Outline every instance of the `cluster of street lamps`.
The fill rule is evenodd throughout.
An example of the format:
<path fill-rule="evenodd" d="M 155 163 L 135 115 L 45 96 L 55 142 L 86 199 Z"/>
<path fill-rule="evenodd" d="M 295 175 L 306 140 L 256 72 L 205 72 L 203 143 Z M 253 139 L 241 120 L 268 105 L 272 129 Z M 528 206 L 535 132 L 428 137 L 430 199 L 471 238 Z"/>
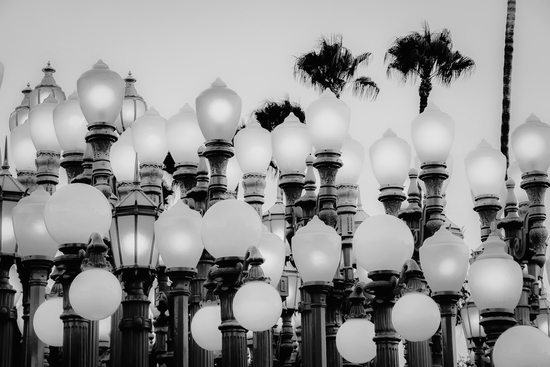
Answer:
<path fill-rule="evenodd" d="M 351 110 L 328 89 L 306 109 L 306 125 L 291 114 L 270 133 L 253 120 L 237 133 L 242 99 L 219 78 L 195 99 L 196 111 L 188 104 L 167 121 L 138 94 L 131 73 L 124 80 L 100 60 L 77 80 L 77 90 L 67 98 L 54 79 L 51 64 L 44 68 L 45 77 L 35 89 L 23 89 L 24 99 L 10 117 L 10 144 L 17 176 L 10 174 L 7 143 L 0 178 L 1 193 L 0 292 L 0 366 L 109 366 L 248 367 L 399 366 L 398 344 L 404 340 L 408 367 L 457 365 L 455 325 L 459 314 L 477 367 L 550 365 L 549 311 L 541 276 L 546 257 L 544 192 L 550 184 L 546 174 L 550 165 L 550 126 L 531 116 L 511 134 L 511 143 L 519 169 L 507 171 L 505 157 L 484 141 L 465 158 L 466 173 L 481 223 L 481 247 L 470 256 L 459 229 L 445 216 L 445 186 L 454 134 L 454 121 L 432 104 L 411 122 L 412 139 L 421 170 L 410 169 L 411 147 L 390 129 L 370 147 L 369 154 L 386 214 L 367 217 L 358 208 L 358 182 L 365 155 L 364 148 L 348 134 Z M 274 206 L 263 214 L 266 171 L 273 158 L 278 167 L 280 192 Z M 163 162 L 169 152 L 175 162 L 174 185 L 177 198 L 165 198 Z M 235 198 L 233 176 L 242 176 L 244 202 Z M 64 167 L 69 184 L 58 189 L 60 167 Z M 314 170 L 318 170 L 320 181 L 318 192 Z M 11 265 L 17 264 L 18 278 Z"/>

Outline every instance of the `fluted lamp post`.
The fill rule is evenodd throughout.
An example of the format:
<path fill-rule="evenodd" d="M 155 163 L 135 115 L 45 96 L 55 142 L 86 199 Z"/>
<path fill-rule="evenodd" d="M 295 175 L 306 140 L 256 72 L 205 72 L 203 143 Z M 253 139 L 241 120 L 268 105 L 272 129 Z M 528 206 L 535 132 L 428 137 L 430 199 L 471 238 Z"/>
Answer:
<path fill-rule="evenodd" d="M 160 255 L 165 259 L 166 272 L 172 281 L 170 294 L 173 300 L 173 307 L 171 311 L 173 323 L 173 332 L 172 339 L 174 354 L 174 366 L 181 367 L 190 367 L 189 340 L 189 307 L 188 302 L 190 294 L 190 282 L 197 272 L 196 268 L 204 248 L 200 232 L 202 221 L 201 215 L 184 204 L 182 200 L 178 200 L 171 208 L 161 214 L 155 224 L 155 235 Z"/>
<path fill-rule="evenodd" d="M 467 274 L 469 263 L 469 248 L 460 237 L 454 235 L 442 226 L 434 235 L 425 240 L 420 250 L 420 259 L 424 275 L 432 292 L 432 298 L 440 305 L 441 319 L 441 330 L 443 346 L 443 366 L 456 366 L 456 342 L 455 329 L 457 313 L 457 303 L 461 296 L 460 291 Z"/>
<path fill-rule="evenodd" d="M 122 346 L 113 346 L 122 348 L 121 360 L 112 363 L 125 367 L 148 366 L 148 338 L 152 328 L 152 321 L 149 317 L 149 303 L 148 296 L 155 273 L 155 267 L 158 261 L 158 251 L 154 241 L 154 225 L 158 215 L 158 205 L 151 200 L 141 189 L 137 172 L 137 161 L 135 167 L 134 183 L 130 193 L 115 206 L 110 231 L 110 236 L 114 262 L 116 267 L 115 272 L 121 279 L 125 293 L 122 303 L 122 318 L 119 323 L 122 334 Z"/>
<path fill-rule="evenodd" d="M 306 367 L 328 366 L 327 359 L 327 347 L 325 323 L 326 305 L 326 298 L 331 287 L 334 275 L 339 265 L 341 254 L 340 237 L 333 228 L 324 223 L 315 215 L 312 220 L 305 226 L 299 229 L 293 239 L 293 249 L 294 259 L 303 281 L 303 286 L 311 297 L 311 322 L 308 326 L 302 319 L 302 327 L 312 327 L 311 334 L 312 339 L 309 344 L 313 350 L 311 365 Z"/>
<path fill-rule="evenodd" d="M 414 249 L 414 240 L 410 230 L 403 221 L 391 215 L 384 214 L 369 217 L 360 224 L 356 230 L 353 242 L 353 250 L 358 264 L 368 271 L 368 277 L 373 280 L 364 287 L 369 292 L 374 294 L 375 299 L 372 303 L 373 311 L 373 322 L 375 326 L 375 335 L 374 340 L 377 346 L 377 352 L 374 363 L 375 367 L 391 367 L 398 366 L 398 344 L 400 339 L 391 322 L 391 314 L 395 299 L 395 289 L 403 264 L 412 257 Z"/>
<path fill-rule="evenodd" d="M 49 234 L 59 245 L 59 250 L 64 254 L 54 258 L 54 264 L 61 272 L 60 281 L 63 286 L 63 297 L 64 311 L 61 317 L 64 325 L 62 367 L 88 366 L 91 360 L 98 359 L 88 353 L 90 343 L 95 342 L 89 339 L 89 322 L 74 311 L 70 303 L 69 295 L 72 282 L 81 270 L 80 250 L 85 250 L 91 234 L 96 232 L 105 237 L 111 224 L 111 205 L 100 191 L 90 185 L 75 183 L 63 187 L 55 192 L 51 197 L 44 210 L 44 221 Z"/>
<path fill-rule="evenodd" d="M 235 91 L 229 89 L 225 83 L 218 77 L 207 90 L 202 91 L 196 99 L 195 103 L 198 123 L 203 135 L 206 140 L 203 154 L 209 161 L 211 170 L 208 201 L 208 208 L 224 199 L 227 189 L 227 180 L 225 176 L 227 164 L 227 160 L 234 155 L 234 151 L 231 142 L 238 125 L 241 113 L 242 101 Z"/>
<path fill-rule="evenodd" d="M 216 292 L 220 299 L 221 312 L 222 350 L 222 366 L 243 367 L 247 366 L 246 330 L 235 320 L 233 309 L 233 300 L 240 285 L 239 278 L 243 264 L 243 256 L 250 246 L 256 246 L 260 243 L 262 236 L 262 223 L 257 213 L 250 205 L 235 199 L 228 199 L 216 202 L 204 215 L 201 230 L 201 238 L 206 249 L 215 259 L 215 266 L 211 268 L 209 276 L 217 282 Z"/>

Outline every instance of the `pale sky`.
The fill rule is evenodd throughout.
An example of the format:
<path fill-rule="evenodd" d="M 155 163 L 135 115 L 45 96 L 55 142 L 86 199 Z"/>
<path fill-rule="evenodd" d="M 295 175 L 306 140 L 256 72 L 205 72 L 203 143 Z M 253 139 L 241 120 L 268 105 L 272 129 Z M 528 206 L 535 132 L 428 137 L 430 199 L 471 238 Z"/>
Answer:
<path fill-rule="evenodd" d="M 171 117 L 187 102 L 194 106 L 195 97 L 218 76 L 242 97 L 244 119 L 266 98 L 280 99 L 286 94 L 305 108 L 317 97 L 317 93 L 294 80 L 292 72 L 295 57 L 311 50 L 320 36 L 341 32 L 344 43 L 356 55 L 367 51 L 372 53 L 371 64 L 359 72 L 374 79 L 382 90 L 376 102 L 363 101 L 346 93 L 342 97 L 352 110 L 351 135 L 368 149 L 388 127 L 410 143 L 410 123 L 418 112 L 418 84 L 404 86 L 386 78 L 383 57 L 388 47 L 395 38 L 420 29 L 422 21 L 427 20 L 433 32 L 446 27 L 451 31 L 455 49 L 475 60 L 477 67 L 470 79 L 456 81 L 449 89 L 435 85 L 429 98 L 456 121 L 456 137 L 451 153 L 454 157 L 454 171 L 448 190 L 447 215 L 457 224 L 466 228 L 466 242 L 472 248 L 479 246 L 479 221 L 473 209 L 463 164 L 464 157 L 484 138 L 498 150 L 501 117 L 502 75 L 506 0 L 466 0 L 455 2 L 437 0 L 381 1 L 350 0 L 346 1 L 309 0 L 169 1 L 126 0 L 122 1 L 39 0 L 17 1 L 0 0 L 0 60 L 5 66 L 4 80 L 0 93 L 0 138 L 8 133 L 8 116 L 22 99 L 21 91 L 29 81 L 33 88 L 41 81 L 43 68 L 49 60 L 57 70 L 55 79 L 68 96 L 76 87 L 76 80 L 100 58 L 124 78 L 130 70 L 137 79 L 136 88 L 150 106 L 154 106 L 165 119 Z M 513 130 L 533 112 L 545 122 L 550 122 L 550 74 L 544 71 L 550 64 L 550 3 L 546 0 L 530 0 L 517 3 L 513 69 L 511 122 Z M 364 208 L 370 215 L 382 213 L 382 205 L 377 201 L 378 187 L 367 156 L 360 182 Z M 267 194 L 266 211 L 273 201 L 275 191 L 270 184 Z"/>

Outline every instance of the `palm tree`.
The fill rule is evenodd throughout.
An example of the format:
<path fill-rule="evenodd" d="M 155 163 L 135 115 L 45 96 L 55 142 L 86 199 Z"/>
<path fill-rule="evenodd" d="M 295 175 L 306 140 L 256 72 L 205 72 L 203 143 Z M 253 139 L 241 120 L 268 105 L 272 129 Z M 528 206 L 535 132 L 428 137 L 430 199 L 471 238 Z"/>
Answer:
<path fill-rule="evenodd" d="M 506 156 L 506 166 L 508 169 L 509 163 L 509 156 L 508 149 L 510 125 L 510 98 L 512 70 L 513 48 L 513 41 L 515 21 L 516 0 L 507 0 L 507 14 L 505 36 L 504 61 L 503 72 L 503 92 L 502 107 L 501 130 L 501 152 Z"/>
<path fill-rule="evenodd" d="M 315 50 L 297 57 L 294 66 L 294 77 L 307 86 L 311 86 L 317 91 L 322 92 L 326 89 L 330 89 L 339 99 L 342 92 L 347 88 L 351 89 L 352 93 L 360 98 L 375 99 L 379 92 L 379 88 L 371 78 L 363 76 L 361 77 L 355 77 L 359 66 L 363 65 L 367 67 L 371 54 L 367 52 L 354 57 L 351 51 L 342 45 L 342 36 L 338 34 L 329 37 L 323 36 L 319 39 Z"/>
<path fill-rule="evenodd" d="M 432 89 L 432 80 L 436 80 L 444 86 L 449 86 L 455 80 L 462 76 L 469 76 L 473 71 L 475 64 L 471 58 L 464 56 L 459 51 L 453 51 L 451 35 L 449 29 L 444 29 L 440 32 L 431 33 L 427 21 L 422 24 L 423 32 L 413 32 L 406 36 L 396 38 L 386 53 L 384 61 L 388 63 L 387 73 L 388 79 L 393 75 L 400 77 L 403 83 L 410 81 L 414 83 L 418 77 L 421 81 L 419 88 L 420 104 L 420 113 L 422 113 L 427 105 L 429 95 Z"/>

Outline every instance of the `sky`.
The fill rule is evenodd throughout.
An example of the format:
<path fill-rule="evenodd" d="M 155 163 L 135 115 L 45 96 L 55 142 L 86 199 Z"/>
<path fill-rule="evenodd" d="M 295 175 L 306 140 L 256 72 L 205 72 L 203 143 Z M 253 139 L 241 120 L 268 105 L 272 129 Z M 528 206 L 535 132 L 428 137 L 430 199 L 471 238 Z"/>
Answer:
<path fill-rule="evenodd" d="M 369 163 L 368 149 L 389 127 L 411 144 L 410 123 L 418 113 L 418 83 L 403 86 L 395 80 L 387 80 L 384 54 L 395 38 L 420 29 L 422 21 L 427 21 L 434 32 L 447 27 L 451 32 L 455 49 L 475 60 L 476 70 L 470 78 L 457 80 L 449 89 L 435 85 L 429 99 L 456 122 L 455 140 L 451 153 L 454 158 L 454 169 L 447 193 L 447 216 L 465 230 L 465 241 L 471 249 L 479 247 L 479 221 L 473 209 L 463 164 L 464 158 L 484 138 L 498 150 L 500 135 L 504 38 L 506 14 L 506 0 L 463 0 L 459 2 L 436 0 L 385 1 L 367 0 L 331 1 L 327 0 L 271 1 L 255 0 L 223 1 L 157 0 L 83 1 L 79 0 L 23 1 L 0 0 L 0 61 L 5 65 L 5 76 L 0 92 L 0 139 L 8 133 L 8 116 L 22 100 L 21 90 L 29 83 L 33 87 L 41 81 L 43 68 L 49 60 L 57 70 L 55 79 L 68 96 L 75 89 L 77 78 L 100 58 L 124 78 L 130 70 L 137 80 L 136 87 L 150 107 L 154 106 L 165 119 L 171 117 L 186 103 L 194 104 L 196 96 L 219 77 L 243 99 L 242 117 L 246 119 L 266 99 L 278 100 L 287 95 L 305 108 L 318 97 L 318 93 L 294 80 L 292 71 L 296 56 L 311 51 L 320 36 L 338 33 L 343 36 L 343 44 L 355 54 L 372 52 L 370 66 L 360 69 L 358 75 L 370 76 L 382 89 L 376 101 L 361 100 L 347 93 L 341 96 L 352 112 L 350 134 L 364 145 L 367 155 L 360 182 L 364 210 L 371 215 L 383 213 L 383 206 L 377 201 L 378 186 Z M 550 3 L 546 0 L 530 0 L 517 3 L 512 82 L 511 126 L 513 130 L 533 112 L 543 121 L 550 122 L 550 73 L 544 72 L 550 64 Z M 264 211 L 269 208 L 275 197 L 274 183 L 268 183 Z"/>

